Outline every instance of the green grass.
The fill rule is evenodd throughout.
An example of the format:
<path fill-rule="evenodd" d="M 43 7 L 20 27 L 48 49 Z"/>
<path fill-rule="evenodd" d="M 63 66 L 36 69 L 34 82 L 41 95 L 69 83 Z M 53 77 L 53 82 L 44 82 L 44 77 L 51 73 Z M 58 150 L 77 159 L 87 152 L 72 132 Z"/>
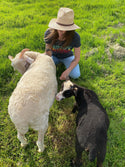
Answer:
<path fill-rule="evenodd" d="M 110 120 L 110 125 L 108 133 L 107 153 L 104 163 L 104 167 L 125 167 L 125 86 L 125 59 L 116 59 L 113 54 L 113 49 L 110 49 L 111 53 L 111 57 L 109 57 L 105 51 L 108 48 L 109 44 L 114 45 L 117 43 L 125 48 L 125 0 L 73 0 L 69 1 L 65 0 L 61 1 L 47 0 L 0 0 L 0 167 L 70 167 L 70 159 L 75 157 L 75 119 L 76 115 L 71 114 L 72 107 L 74 102 L 74 97 L 60 102 L 55 101 L 50 111 L 48 131 L 45 136 L 45 142 L 46 148 L 43 153 L 38 153 L 36 144 L 35 143 L 37 139 L 37 133 L 31 129 L 29 131 L 26 135 L 29 145 L 24 149 L 20 147 L 20 143 L 16 137 L 17 133 L 15 128 L 9 117 L 7 109 L 9 98 L 12 92 L 21 76 L 18 72 L 14 71 L 8 59 L 8 55 L 14 56 L 24 48 L 29 48 L 32 50 L 40 52 L 44 52 L 45 43 L 44 42 L 44 33 L 48 27 L 48 24 L 51 18 L 56 18 L 57 12 L 60 7 L 69 7 L 73 9 L 75 13 L 75 23 L 82 28 L 76 31 L 81 35 L 81 58 L 80 60 L 81 76 L 78 80 L 72 80 L 77 84 L 91 89 L 97 93 L 101 102 L 106 109 Z M 87 156 L 84 152 L 83 155 L 83 167 L 92 167 L 96 166 L 96 162 L 90 163 Z M 93 48 L 97 48 L 98 52 L 86 58 L 86 53 L 92 50 Z M 59 79 L 62 69 L 57 68 L 57 77 L 60 89 L 61 80 L 60 82 Z"/>

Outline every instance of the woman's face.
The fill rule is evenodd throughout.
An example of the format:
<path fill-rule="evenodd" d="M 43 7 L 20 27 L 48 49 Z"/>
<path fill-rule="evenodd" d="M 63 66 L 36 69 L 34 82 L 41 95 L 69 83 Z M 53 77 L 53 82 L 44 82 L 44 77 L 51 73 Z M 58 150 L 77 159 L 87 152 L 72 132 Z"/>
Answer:
<path fill-rule="evenodd" d="M 64 37 L 64 35 L 66 32 L 67 31 L 57 30 L 59 37 Z"/>

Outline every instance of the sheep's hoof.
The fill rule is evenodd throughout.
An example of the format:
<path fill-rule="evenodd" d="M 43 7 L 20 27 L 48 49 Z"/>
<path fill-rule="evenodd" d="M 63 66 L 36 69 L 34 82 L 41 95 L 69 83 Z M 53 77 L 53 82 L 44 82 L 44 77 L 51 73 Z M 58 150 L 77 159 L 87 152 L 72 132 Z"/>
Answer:
<path fill-rule="evenodd" d="M 21 147 L 26 147 L 27 143 L 21 143 Z"/>
<path fill-rule="evenodd" d="M 44 151 L 45 148 L 44 144 L 42 148 L 38 148 L 38 152 L 40 153 Z"/>
<path fill-rule="evenodd" d="M 36 143 L 38 147 L 38 152 L 43 152 L 45 147 L 45 146 L 41 144 L 41 143 L 37 141 Z"/>
<path fill-rule="evenodd" d="M 38 151 L 40 153 L 44 151 L 44 147 L 43 149 L 39 148 Z"/>

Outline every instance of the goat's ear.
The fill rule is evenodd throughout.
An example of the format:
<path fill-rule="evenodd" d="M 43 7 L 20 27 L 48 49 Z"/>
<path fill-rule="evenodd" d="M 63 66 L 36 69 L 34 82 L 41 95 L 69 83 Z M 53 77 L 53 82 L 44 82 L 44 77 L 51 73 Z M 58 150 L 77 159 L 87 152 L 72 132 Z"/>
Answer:
<path fill-rule="evenodd" d="M 25 56 L 26 60 L 29 64 L 32 64 L 34 61 L 35 60 L 27 56 Z"/>
<path fill-rule="evenodd" d="M 78 89 L 77 87 L 73 85 L 72 88 L 73 91 L 76 97 Z"/>
<path fill-rule="evenodd" d="M 8 57 L 10 61 L 13 61 L 14 58 L 13 57 L 9 55 Z"/>
<path fill-rule="evenodd" d="M 69 76 L 67 76 L 66 79 L 66 81 L 70 80 Z"/>

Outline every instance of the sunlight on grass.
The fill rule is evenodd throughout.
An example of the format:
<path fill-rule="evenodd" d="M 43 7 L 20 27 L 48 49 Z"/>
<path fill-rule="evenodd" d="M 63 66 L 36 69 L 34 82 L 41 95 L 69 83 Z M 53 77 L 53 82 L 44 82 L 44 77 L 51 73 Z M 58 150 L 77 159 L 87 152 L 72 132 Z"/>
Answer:
<path fill-rule="evenodd" d="M 125 161 L 125 99 L 125 54 L 122 59 L 116 58 L 113 54 L 114 50 L 111 46 L 118 43 L 120 46 L 125 47 L 125 0 L 114 0 L 110 1 L 94 0 L 72 0 L 70 1 L 62 0 L 52 1 L 48 0 L 44 1 L 38 0 L 0 0 L 0 166 L 7 167 L 40 167 L 70 167 L 70 160 L 75 158 L 75 130 L 76 126 L 75 124 L 76 114 L 72 114 L 71 111 L 75 100 L 72 98 L 59 102 L 55 100 L 53 105 L 50 110 L 48 131 L 45 136 L 45 143 L 46 147 L 44 153 L 38 153 L 36 143 L 37 137 L 37 133 L 30 129 L 26 136 L 29 143 L 26 148 L 21 148 L 17 135 L 16 129 L 11 121 L 7 111 L 9 98 L 17 83 L 21 76 L 17 71 L 14 71 L 8 58 L 8 54 L 14 56 L 23 49 L 26 48 L 39 52 L 44 52 L 45 45 L 44 38 L 44 33 L 48 27 L 48 24 L 51 18 L 56 18 L 58 9 L 61 7 L 68 7 L 73 9 L 75 13 L 75 18 L 74 22 L 82 28 L 77 30 L 81 38 L 81 58 L 80 62 L 81 76 L 78 80 L 72 80 L 77 84 L 84 86 L 96 92 L 99 97 L 100 101 L 106 110 L 110 120 L 110 125 L 108 134 L 107 152 L 103 167 L 125 167 Z M 83 167 L 91 167 L 96 166 L 96 162 L 89 162 L 87 154 L 83 152 Z M 57 74 L 59 86 L 60 87 L 61 81 L 59 81 L 59 76 L 61 72 L 57 67 Z M 107 48 L 110 53 L 108 55 Z"/>

